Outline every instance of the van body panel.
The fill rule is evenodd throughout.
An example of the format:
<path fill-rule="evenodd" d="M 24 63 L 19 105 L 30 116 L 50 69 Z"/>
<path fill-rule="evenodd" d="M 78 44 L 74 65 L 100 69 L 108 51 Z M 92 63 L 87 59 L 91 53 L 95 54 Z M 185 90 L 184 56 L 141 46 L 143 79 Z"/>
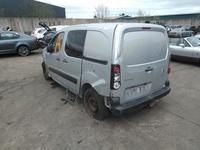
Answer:
<path fill-rule="evenodd" d="M 62 48 L 60 52 L 60 59 L 59 64 L 60 70 L 62 73 L 63 74 L 62 79 L 62 83 L 64 86 L 64 87 L 68 89 L 72 92 L 77 95 L 79 95 L 80 91 L 80 87 L 82 72 L 82 57 L 80 57 L 74 56 L 67 52 L 69 48 L 70 47 L 67 47 L 68 43 L 71 47 L 76 48 L 79 50 L 84 49 L 85 35 L 86 31 L 84 27 L 82 28 L 67 28 L 67 30 L 65 32 L 65 36 L 64 41 L 62 44 Z"/>
<path fill-rule="evenodd" d="M 104 28 L 103 26 L 101 30 L 92 29 L 87 31 L 87 35 L 86 37 L 84 51 L 82 69 L 82 74 L 81 82 L 82 87 L 86 82 L 86 81 L 90 81 L 90 85 L 97 91 L 97 93 L 103 96 L 110 96 L 110 75 L 111 57 L 111 53 L 112 45 L 113 41 L 112 40 L 114 32 L 114 28 L 107 25 Z M 96 90 L 99 89 L 101 90 Z"/>
<path fill-rule="evenodd" d="M 46 47 L 43 51 L 43 57 L 48 72 L 53 79 L 80 97 L 84 94 L 82 90 L 85 84 L 90 85 L 99 95 L 104 97 L 105 106 L 112 110 L 113 113 L 134 110 L 150 103 L 155 100 L 163 97 L 169 93 L 171 89 L 168 77 L 169 59 L 170 55 L 168 37 L 166 29 L 159 25 L 139 23 L 99 23 L 95 24 L 89 24 L 70 26 L 57 33 L 63 32 L 65 33 L 62 44 L 61 49 L 58 53 L 48 53 Z M 112 70 L 114 65 L 119 66 L 120 74 L 116 79 L 120 81 L 120 88 L 113 90 L 111 83 L 113 82 L 112 75 Z M 69 53 L 72 50 L 76 50 L 75 52 Z M 84 38 L 82 37 L 82 33 L 84 33 Z M 73 42 L 74 39 L 75 45 Z"/>
<path fill-rule="evenodd" d="M 120 97 L 120 104 L 126 103 L 152 94 L 163 88 L 168 78 L 167 69 L 168 71 L 169 55 L 169 49 L 166 30 L 162 27 L 157 25 L 145 25 L 146 26 L 135 27 L 127 25 L 126 26 L 122 25 L 117 26 L 114 44 L 112 62 L 114 64 L 119 64 L 121 68 L 121 87 L 117 90 L 112 90 L 112 97 Z"/>

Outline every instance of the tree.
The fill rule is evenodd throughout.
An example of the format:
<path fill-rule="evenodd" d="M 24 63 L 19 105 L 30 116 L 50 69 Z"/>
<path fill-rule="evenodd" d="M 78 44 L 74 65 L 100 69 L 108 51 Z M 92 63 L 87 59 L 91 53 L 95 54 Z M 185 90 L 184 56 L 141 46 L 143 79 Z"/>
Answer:
<path fill-rule="evenodd" d="M 150 12 L 148 15 L 144 10 L 143 12 L 140 8 L 137 13 L 137 16 L 141 17 L 146 16 L 150 16 Z"/>
<path fill-rule="evenodd" d="M 98 4 L 98 6 L 94 7 L 95 11 L 94 12 L 94 16 L 96 16 L 98 18 L 107 18 L 109 14 L 109 10 L 108 7 L 102 4 Z"/>
<path fill-rule="evenodd" d="M 53 8 L 53 7 L 43 3 L 42 4 L 36 3 L 34 3 L 35 7 L 34 5 L 35 9 L 36 17 L 45 17 L 43 18 L 47 17 L 52 18 L 56 17 L 56 13 Z"/>
<path fill-rule="evenodd" d="M 125 14 L 123 13 L 121 14 L 118 15 L 120 16 L 125 16 Z"/>
<path fill-rule="evenodd" d="M 159 16 L 155 16 L 154 15 L 153 20 L 157 20 L 155 21 L 160 20 Z"/>
<path fill-rule="evenodd" d="M 0 8 L 0 17 L 4 17 L 4 8 Z"/>
<path fill-rule="evenodd" d="M 55 11 L 54 11 L 53 7 L 47 4 L 37 2 L 28 0 L 24 0 L 22 4 L 20 5 L 20 9 L 17 13 L 19 17 L 35 17 L 48 18 L 46 17 L 50 18 L 54 18 L 56 15 Z"/>

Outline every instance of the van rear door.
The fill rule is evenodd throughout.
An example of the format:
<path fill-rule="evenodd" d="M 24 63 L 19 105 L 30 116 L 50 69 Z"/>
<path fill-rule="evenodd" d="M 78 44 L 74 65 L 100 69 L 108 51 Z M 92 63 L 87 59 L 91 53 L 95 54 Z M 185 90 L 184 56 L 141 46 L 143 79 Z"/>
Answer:
<path fill-rule="evenodd" d="M 168 53 L 169 48 L 168 44 L 167 35 L 165 29 L 156 25 L 152 25 L 152 28 L 149 24 L 149 27 L 139 27 L 125 28 L 121 31 L 122 33 L 120 40 L 122 44 L 120 49 L 121 55 L 121 59 L 119 60 L 121 76 L 121 87 L 117 90 L 113 91 L 114 95 L 119 96 L 121 101 L 120 103 L 123 103 L 141 98 L 151 94 L 159 90 L 164 86 L 167 79 L 168 79 L 168 75 L 169 51 Z"/>

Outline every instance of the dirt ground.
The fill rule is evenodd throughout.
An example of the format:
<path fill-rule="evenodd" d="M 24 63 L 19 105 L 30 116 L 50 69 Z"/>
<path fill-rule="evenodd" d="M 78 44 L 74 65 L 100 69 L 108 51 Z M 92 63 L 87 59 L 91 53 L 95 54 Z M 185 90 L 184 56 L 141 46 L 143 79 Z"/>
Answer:
<path fill-rule="evenodd" d="M 170 75 L 171 86 L 172 90 L 170 94 L 160 100 L 158 104 L 152 109 L 146 107 L 132 113 L 117 117 L 111 114 L 108 118 L 102 121 L 95 120 L 89 117 L 85 110 L 81 98 L 72 103 L 64 104 L 63 98 L 66 98 L 66 92 L 64 88 L 52 80 L 47 82 L 43 77 L 41 65 L 42 59 L 41 50 L 37 50 L 26 57 L 21 57 L 17 55 L 1 55 L 0 58 L 0 149 L 3 150 L 90 150 L 146 150 L 144 149 L 153 150 L 200 150 L 200 91 L 200 65 L 192 63 L 188 63 L 173 61 L 171 63 L 172 71 Z"/>

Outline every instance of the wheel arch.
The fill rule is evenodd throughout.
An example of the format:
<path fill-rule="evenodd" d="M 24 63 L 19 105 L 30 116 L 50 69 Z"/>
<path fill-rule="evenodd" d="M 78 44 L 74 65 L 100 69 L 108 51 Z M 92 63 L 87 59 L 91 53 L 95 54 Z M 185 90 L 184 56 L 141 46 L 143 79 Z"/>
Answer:
<path fill-rule="evenodd" d="M 94 89 L 89 83 L 86 83 L 82 85 L 81 92 L 80 94 L 82 98 L 83 98 L 86 90 L 90 88 L 93 88 Z M 97 90 L 95 90 L 95 91 L 96 91 Z"/>

